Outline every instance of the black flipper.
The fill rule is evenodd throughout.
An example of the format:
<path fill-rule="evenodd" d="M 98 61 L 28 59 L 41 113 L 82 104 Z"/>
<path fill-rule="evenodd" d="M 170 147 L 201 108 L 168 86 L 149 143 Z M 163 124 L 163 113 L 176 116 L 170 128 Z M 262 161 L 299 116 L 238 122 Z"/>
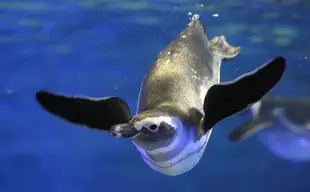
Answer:
<path fill-rule="evenodd" d="M 215 124 L 224 119 L 248 107 L 248 105 L 252 104 L 259 100 L 277 84 L 281 78 L 285 70 L 286 64 L 286 60 L 282 57 L 276 57 L 266 64 L 265 64 L 251 72 L 245 74 L 232 81 L 218 84 L 214 85 L 209 89 L 205 98 L 204 104 L 204 108 L 205 116 L 203 120 L 203 128 L 207 131 L 211 129 Z"/>
<path fill-rule="evenodd" d="M 92 128 L 103 130 L 109 130 L 112 126 L 117 124 L 128 123 L 131 118 L 130 109 L 128 105 L 125 101 L 120 98 L 116 97 L 112 97 L 100 99 L 81 97 L 76 97 L 61 95 L 49 92 L 44 91 L 40 91 L 36 93 L 36 99 L 41 106 L 49 112 L 59 117 L 72 123 L 83 125 Z"/>
<path fill-rule="evenodd" d="M 271 125 L 274 121 L 274 118 L 272 117 L 268 118 L 260 118 L 245 122 L 240 125 L 233 130 L 229 135 L 229 140 L 231 141 L 235 141 L 244 140 L 257 133 Z"/>

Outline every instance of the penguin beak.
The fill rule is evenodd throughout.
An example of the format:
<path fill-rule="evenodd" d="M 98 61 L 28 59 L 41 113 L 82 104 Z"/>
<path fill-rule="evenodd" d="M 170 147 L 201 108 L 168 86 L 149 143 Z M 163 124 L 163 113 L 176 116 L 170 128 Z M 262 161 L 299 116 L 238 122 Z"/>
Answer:
<path fill-rule="evenodd" d="M 112 137 L 121 138 L 132 138 L 138 135 L 139 133 L 139 131 L 135 129 L 131 123 L 127 123 L 123 124 L 119 124 L 112 126 L 110 130 L 109 129 L 109 133 Z"/>

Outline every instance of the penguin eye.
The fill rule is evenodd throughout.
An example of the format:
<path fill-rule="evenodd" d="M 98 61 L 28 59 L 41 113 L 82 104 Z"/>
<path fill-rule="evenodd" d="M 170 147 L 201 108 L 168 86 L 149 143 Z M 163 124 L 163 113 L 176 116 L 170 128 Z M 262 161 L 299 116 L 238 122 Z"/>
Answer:
<path fill-rule="evenodd" d="M 157 125 L 155 124 L 153 124 L 149 126 L 149 129 L 153 131 L 155 131 L 157 129 Z"/>

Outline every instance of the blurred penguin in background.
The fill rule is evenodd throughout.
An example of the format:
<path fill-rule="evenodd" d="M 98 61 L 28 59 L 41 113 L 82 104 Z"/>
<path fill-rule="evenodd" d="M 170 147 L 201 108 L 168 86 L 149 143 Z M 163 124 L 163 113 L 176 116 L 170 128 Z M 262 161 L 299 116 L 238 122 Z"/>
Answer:
<path fill-rule="evenodd" d="M 306 1 L 304 0 L 274 0 L 275 3 L 282 5 L 290 5 L 299 4 L 306 3 Z"/>
<path fill-rule="evenodd" d="M 232 141 L 237 141 L 244 140 L 253 135 L 257 134 L 261 142 L 274 154 L 278 157 L 297 162 L 310 161 L 310 98 L 294 98 L 294 99 L 277 96 L 266 96 L 261 100 L 252 105 L 252 106 L 241 113 L 243 115 L 251 116 L 251 120 L 244 122 L 236 128 L 230 133 L 229 138 Z"/>

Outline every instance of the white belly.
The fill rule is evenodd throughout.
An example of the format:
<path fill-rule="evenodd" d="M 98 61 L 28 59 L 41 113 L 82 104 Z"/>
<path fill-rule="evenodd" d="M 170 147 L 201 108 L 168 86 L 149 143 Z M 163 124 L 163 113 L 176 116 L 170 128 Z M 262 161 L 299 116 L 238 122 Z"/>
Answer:
<path fill-rule="evenodd" d="M 277 122 L 267 129 L 266 129 L 259 134 L 259 140 L 275 155 L 280 158 L 281 158 L 297 162 L 301 162 L 310 161 L 310 137 L 306 134 L 297 134 L 284 130 L 287 129 L 286 125 L 281 123 L 282 122 Z"/>
<path fill-rule="evenodd" d="M 167 161 L 161 162 L 157 162 L 150 159 L 143 149 L 141 149 L 138 145 L 137 147 L 144 161 L 154 170 L 169 176 L 175 176 L 180 175 L 191 170 L 194 166 L 195 167 L 201 158 L 203 154 L 211 134 L 212 130 L 212 129 L 209 131 L 202 137 L 198 141 L 194 142 L 189 142 L 188 144 L 178 155 L 171 159 Z M 194 139 L 192 134 L 191 137 L 187 139 Z"/>

